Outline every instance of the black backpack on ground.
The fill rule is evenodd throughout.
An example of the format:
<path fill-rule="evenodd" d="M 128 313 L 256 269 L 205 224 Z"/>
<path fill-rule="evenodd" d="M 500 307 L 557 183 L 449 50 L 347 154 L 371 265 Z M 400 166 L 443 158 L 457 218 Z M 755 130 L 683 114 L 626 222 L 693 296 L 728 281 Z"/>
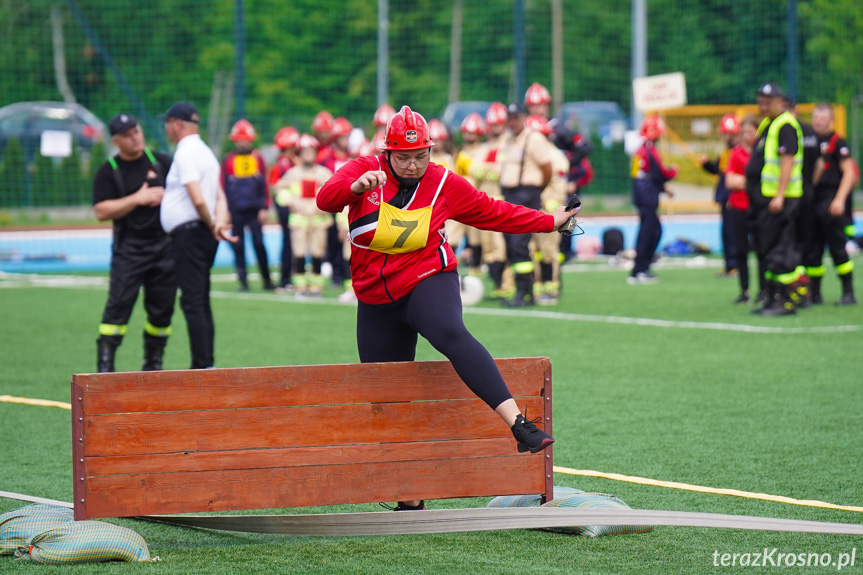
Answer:
<path fill-rule="evenodd" d="M 613 256 L 624 250 L 624 237 L 621 229 L 617 228 L 607 228 L 602 235 L 602 254 Z"/>

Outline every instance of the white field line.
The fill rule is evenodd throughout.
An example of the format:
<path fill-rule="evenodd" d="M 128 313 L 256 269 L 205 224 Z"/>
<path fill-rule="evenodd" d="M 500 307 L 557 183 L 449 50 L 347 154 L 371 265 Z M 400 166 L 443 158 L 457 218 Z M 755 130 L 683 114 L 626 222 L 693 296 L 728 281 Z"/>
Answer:
<path fill-rule="evenodd" d="M 673 329 L 688 329 L 750 333 L 791 335 L 798 334 L 834 333 L 857 332 L 863 330 L 863 325 L 848 325 L 801 327 L 765 326 L 715 322 L 679 321 L 636 317 L 559 312 L 535 309 L 531 310 L 517 310 L 497 308 L 464 307 L 464 314 L 550 320 L 568 322 L 611 324 Z M 0 287 L 74 287 L 87 288 L 107 286 L 107 278 L 101 277 L 71 276 L 54 276 L 34 274 L 16 274 L 0 273 Z M 210 296 L 217 299 L 268 301 L 293 304 L 325 305 L 347 307 L 355 304 L 343 304 L 332 298 L 305 298 L 279 294 L 219 291 L 213 291 Z M 235 278 L 231 273 L 212 277 L 215 280 L 231 280 Z"/>

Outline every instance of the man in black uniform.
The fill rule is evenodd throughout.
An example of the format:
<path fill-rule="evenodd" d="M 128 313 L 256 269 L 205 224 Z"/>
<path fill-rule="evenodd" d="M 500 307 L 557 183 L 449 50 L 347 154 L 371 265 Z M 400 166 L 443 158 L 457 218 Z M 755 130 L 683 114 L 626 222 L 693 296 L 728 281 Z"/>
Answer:
<path fill-rule="evenodd" d="M 144 303 L 148 318 L 144 327 L 144 358 L 142 370 L 160 370 L 174 307 L 176 287 L 170 241 L 161 226 L 159 212 L 171 158 L 164 154 L 151 151 L 145 147 L 143 131 L 134 117 L 128 114 L 117 114 L 108 125 L 113 143 L 120 152 L 103 164 L 96 173 L 93 186 L 93 201 L 95 216 L 101 221 L 114 220 L 114 230 L 109 293 L 99 328 L 97 368 L 99 372 L 113 372 L 116 349 L 121 343 L 140 289 L 144 287 Z"/>
<path fill-rule="evenodd" d="M 836 305 L 850 305 L 856 303 L 853 288 L 853 262 L 849 258 L 846 247 L 845 222 L 846 200 L 850 196 L 856 176 L 846 140 L 833 131 L 834 114 L 831 104 L 819 103 L 813 110 L 813 124 L 818 137 L 823 165 L 818 171 L 813 204 L 813 227 L 804 252 L 804 263 L 811 280 L 811 295 L 813 303 L 822 303 L 821 282 L 825 272 L 822 260 L 825 243 L 828 248 L 842 285 L 842 295 Z"/>

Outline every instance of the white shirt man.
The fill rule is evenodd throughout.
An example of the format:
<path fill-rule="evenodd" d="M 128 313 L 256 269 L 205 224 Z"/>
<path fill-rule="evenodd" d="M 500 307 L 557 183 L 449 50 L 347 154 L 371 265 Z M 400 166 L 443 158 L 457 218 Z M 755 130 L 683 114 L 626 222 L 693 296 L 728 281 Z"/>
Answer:
<path fill-rule="evenodd" d="M 161 223 L 167 233 L 171 233 L 177 226 L 202 219 L 191 199 L 189 192 L 186 187 L 189 183 L 198 182 L 201 194 L 209 212 L 210 220 L 214 222 L 219 184 L 220 166 L 214 154 L 197 133 L 184 136 L 178 143 L 171 168 L 167 176 L 166 191 L 161 212 Z"/>
<path fill-rule="evenodd" d="M 165 195 L 162 201 L 161 218 L 162 227 L 172 238 L 177 282 L 181 291 L 180 306 L 184 313 L 188 327 L 193 369 L 208 368 L 214 366 L 214 326 L 210 302 L 210 274 L 220 239 L 236 241 L 228 232 L 229 227 L 225 197 L 220 184 L 220 165 L 214 154 L 201 139 L 198 133 L 199 114 L 196 108 L 188 102 L 178 102 L 171 107 L 165 117 L 165 129 L 168 139 L 177 144 L 176 154 L 167 177 Z"/>

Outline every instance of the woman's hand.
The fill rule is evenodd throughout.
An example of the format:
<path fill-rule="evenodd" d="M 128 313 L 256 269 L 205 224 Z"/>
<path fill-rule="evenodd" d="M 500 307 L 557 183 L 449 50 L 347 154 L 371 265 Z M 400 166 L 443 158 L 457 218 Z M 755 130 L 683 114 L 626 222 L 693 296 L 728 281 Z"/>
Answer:
<path fill-rule="evenodd" d="M 555 231 L 568 221 L 570 217 L 574 216 L 579 212 L 580 207 L 575 207 L 574 209 L 567 211 L 565 206 L 560 206 L 555 210 L 553 214 L 554 220 L 554 231 Z"/>
<path fill-rule="evenodd" d="M 359 195 L 385 184 L 386 182 L 386 172 L 379 170 L 372 170 L 363 174 L 355 181 L 351 185 L 351 192 L 356 195 Z"/>

